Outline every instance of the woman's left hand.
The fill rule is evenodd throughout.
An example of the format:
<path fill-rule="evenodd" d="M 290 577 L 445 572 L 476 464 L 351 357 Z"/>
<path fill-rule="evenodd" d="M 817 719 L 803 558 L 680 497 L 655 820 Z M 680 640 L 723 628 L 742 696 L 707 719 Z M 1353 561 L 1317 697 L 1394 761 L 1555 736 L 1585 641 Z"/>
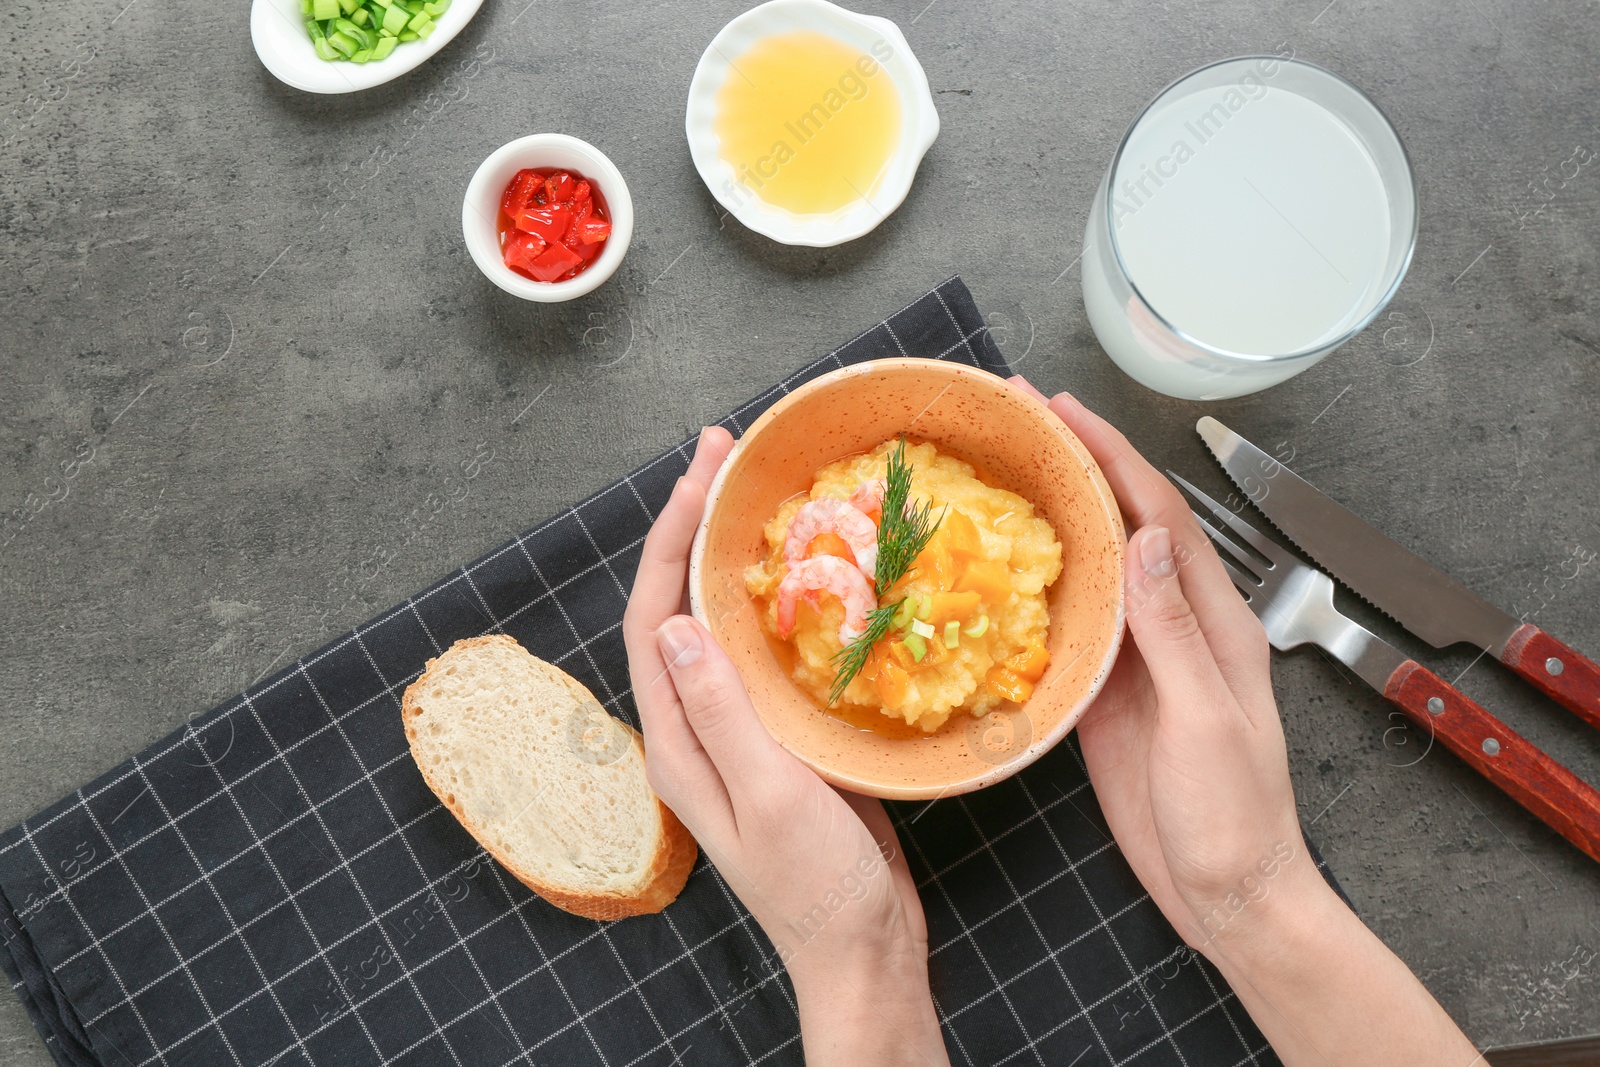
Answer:
<path fill-rule="evenodd" d="M 888 817 L 879 801 L 835 790 L 780 746 L 765 729 L 733 664 L 704 627 L 686 614 L 688 557 L 712 480 L 734 444 L 726 430 L 705 429 L 689 470 L 679 482 L 646 540 L 623 625 L 633 688 L 644 729 L 650 782 L 663 801 L 675 812 L 773 942 L 795 985 L 808 1063 L 948 1063 L 928 989 L 926 925 L 916 889 Z"/>

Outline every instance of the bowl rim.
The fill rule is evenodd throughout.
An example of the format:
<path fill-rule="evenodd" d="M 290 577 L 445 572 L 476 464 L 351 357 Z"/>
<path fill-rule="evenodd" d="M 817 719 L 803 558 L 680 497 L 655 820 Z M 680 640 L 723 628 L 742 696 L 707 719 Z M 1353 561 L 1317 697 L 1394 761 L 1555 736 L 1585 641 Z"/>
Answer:
<path fill-rule="evenodd" d="M 423 47 L 397 51 L 385 60 L 364 65 L 320 60 L 306 36 L 303 56 L 283 49 L 283 28 L 274 25 L 274 20 L 290 23 L 303 34 L 304 19 L 299 14 L 298 0 L 253 0 L 250 19 L 252 44 L 262 65 L 283 83 L 299 90 L 319 94 L 344 94 L 372 88 L 400 77 L 429 61 L 459 34 L 477 13 L 484 0 L 453 0 L 451 6 L 436 23 L 436 30 L 428 39 L 407 43 Z"/>
<path fill-rule="evenodd" d="M 580 138 L 563 133 L 539 133 L 523 136 L 500 146 L 481 162 L 466 186 L 462 209 L 462 233 L 469 253 L 480 271 L 500 289 L 524 300 L 549 303 L 567 301 L 590 293 L 612 277 L 627 253 L 634 227 L 634 210 L 629 188 L 619 169 L 604 152 Z M 562 165 L 546 161 L 553 150 L 577 155 L 585 160 L 584 177 L 598 184 L 606 200 L 613 228 L 600 257 L 586 270 L 570 280 L 545 283 L 526 278 L 506 268 L 501 258 L 497 228 L 498 205 L 505 186 L 492 175 L 507 165 L 517 168 Z"/>
<path fill-rule="evenodd" d="M 1038 425 L 1062 437 L 1083 465 L 1111 527 L 1116 570 L 1116 604 L 1108 645 L 1087 689 L 1051 730 L 1033 739 L 1022 753 L 968 778 L 937 788 L 926 786 L 898 786 L 854 777 L 818 764 L 774 734 L 774 738 L 787 751 L 829 784 L 857 793 L 891 800 L 927 800 L 960 795 L 993 785 L 1022 771 L 1055 747 L 1073 730 L 1101 693 L 1119 655 L 1126 632 L 1127 606 L 1125 583 L 1127 560 L 1127 534 L 1118 502 L 1103 471 L 1076 433 L 1027 391 L 986 369 L 939 359 L 906 356 L 878 359 L 847 365 L 802 383 L 769 406 L 741 435 L 712 482 L 690 552 L 688 581 L 692 616 L 709 629 L 702 593 L 704 562 L 713 512 L 740 453 L 756 436 L 811 393 L 830 388 L 841 381 L 885 371 L 893 373 L 912 371 L 952 377 L 972 376 L 989 380 L 1003 391 L 1008 390 L 1027 401 L 1026 410 L 1037 410 Z"/>
<path fill-rule="evenodd" d="M 940 132 L 940 121 L 927 75 L 897 24 L 886 18 L 854 12 L 825 0 L 769 0 L 731 19 L 714 36 L 696 65 L 687 96 L 685 130 L 694 165 L 707 188 L 722 207 L 748 228 L 783 244 L 829 248 L 860 237 L 882 224 L 907 198 L 922 160 Z M 835 27 L 863 28 L 889 41 L 893 57 L 880 65 L 895 72 L 904 98 L 899 145 L 890 160 L 892 180 L 883 184 L 869 198 L 864 197 L 826 215 L 798 215 L 772 205 L 753 194 L 741 200 L 732 195 L 732 168 L 720 156 L 720 141 L 714 130 L 716 92 L 734 64 L 727 46 L 730 40 L 754 26 L 767 25 L 769 33 L 791 28 L 821 29 L 830 23 Z M 836 37 L 849 43 L 846 33 Z"/>

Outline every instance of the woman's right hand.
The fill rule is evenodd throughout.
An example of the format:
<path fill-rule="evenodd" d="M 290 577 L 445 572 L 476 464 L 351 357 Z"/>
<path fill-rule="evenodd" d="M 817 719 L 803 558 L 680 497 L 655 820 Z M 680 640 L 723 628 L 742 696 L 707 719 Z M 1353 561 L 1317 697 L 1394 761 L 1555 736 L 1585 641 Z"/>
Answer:
<path fill-rule="evenodd" d="M 1125 590 L 1130 635 L 1103 690 L 1077 730 L 1091 780 L 1115 840 L 1154 901 L 1187 942 L 1214 962 L 1285 1063 L 1469 1067 L 1478 1053 L 1413 975 L 1350 911 L 1316 870 L 1301 835 L 1288 766 L 1286 744 L 1271 684 L 1268 640 L 1178 490 L 1136 451 L 1123 435 L 1065 393 L 1048 400 L 1020 378 L 1012 378 L 1071 427 L 1101 467 L 1131 528 Z"/>
<path fill-rule="evenodd" d="M 1048 401 L 1019 378 L 1012 380 L 1030 390 L 1075 432 L 1103 470 L 1131 528 L 1125 592 L 1130 636 L 1106 685 L 1077 730 L 1095 790 L 1118 843 L 1161 910 L 1190 945 L 1205 952 L 1239 909 L 1232 906 L 1288 883 L 1321 884 L 1302 842 L 1288 767 L 1285 741 L 1271 686 L 1268 641 L 1259 622 L 1233 586 L 1217 555 L 1176 488 L 1131 447 L 1124 436 L 1064 392 Z"/>

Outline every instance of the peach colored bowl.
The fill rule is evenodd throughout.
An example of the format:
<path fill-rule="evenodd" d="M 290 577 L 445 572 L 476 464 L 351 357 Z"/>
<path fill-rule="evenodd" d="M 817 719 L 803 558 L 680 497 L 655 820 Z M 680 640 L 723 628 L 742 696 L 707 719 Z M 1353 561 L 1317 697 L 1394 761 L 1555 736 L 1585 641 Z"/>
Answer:
<path fill-rule="evenodd" d="M 1117 503 L 1098 466 L 1075 435 L 1032 396 L 986 371 L 933 359 L 899 358 L 854 365 L 810 381 L 773 405 L 745 433 L 714 482 L 690 560 L 691 609 L 733 659 L 767 728 L 782 745 L 829 782 L 847 790 L 890 799 L 922 799 L 958 794 L 991 785 L 1030 764 L 1064 737 L 1098 694 L 1117 654 L 1124 626 L 1123 576 L 1125 539 Z M 990 483 L 1022 494 L 1051 523 L 1063 544 L 1064 573 L 1048 593 L 1050 667 L 1028 702 L 979 719 L 960 713 L 931 736 L 863 730 L 820 708 L 788 677 L 758 622 L 758 609 L 746 590 L 742 574 L 766 551 L 761 529 L 783 500 L 808 489 L 818 468 L 902 434 L 929 442 L 977 466 Z"/>

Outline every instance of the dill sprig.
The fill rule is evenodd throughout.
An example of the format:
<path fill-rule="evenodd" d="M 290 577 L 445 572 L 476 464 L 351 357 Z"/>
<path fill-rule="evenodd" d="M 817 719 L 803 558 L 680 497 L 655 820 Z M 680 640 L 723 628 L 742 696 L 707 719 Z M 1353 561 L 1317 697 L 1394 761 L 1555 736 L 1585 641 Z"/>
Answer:
<path fill-rule="evenodd" d="M 928 544 L 944 517 L 933 520 L 929 501 L 909 505 L 912 469 L 905 461 L 905 442 L 902 438 L 888 457 L 882 513 L 878 533 L 878 548 L 875 575 L 875 594 L 880 601 L 911 571 L 913 562 Z M 833 705 L 869 661 L 873 648 L 890 630 L 898 604 L 881 604 L 869 613 L 866 631 L 831 657 L 837 671 L 827 702 Z"/>

